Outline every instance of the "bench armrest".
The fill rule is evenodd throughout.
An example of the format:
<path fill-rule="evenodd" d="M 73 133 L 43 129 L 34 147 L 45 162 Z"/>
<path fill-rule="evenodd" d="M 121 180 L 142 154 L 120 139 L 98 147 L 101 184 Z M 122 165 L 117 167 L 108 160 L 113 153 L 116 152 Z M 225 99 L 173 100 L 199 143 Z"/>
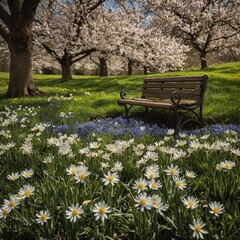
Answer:
<path fill-rule="evenodd" d="M 125 98 L 129 92 L 139 92 L 143 89 L 142 88 L 141 86 L 140 88 L 132 90 L 133 89 L 124 89 L 120 91 L 120 96 L 122 99 L 126 99 Z"/>

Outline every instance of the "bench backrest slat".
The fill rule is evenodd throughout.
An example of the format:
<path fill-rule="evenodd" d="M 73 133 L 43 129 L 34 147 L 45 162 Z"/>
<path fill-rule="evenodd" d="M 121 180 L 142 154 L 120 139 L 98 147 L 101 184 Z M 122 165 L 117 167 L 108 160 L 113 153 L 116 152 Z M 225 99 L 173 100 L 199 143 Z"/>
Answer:
<path fill-rule="evenodd" d="M 179 83 L 160 83 L 152 82 L 148 82 L 143 84 L 143 88 L 149 88 L 147 89 L 154 88 L 160 88 L 181 89 L 179 88 L 188 89 L 194 89 L 198 87 L 199 87 L 199 82 L 195 83 L 187 83 L 183 82 Z"/>
<path fill-rule="evenodd" d="M 203 97 L 206 86 L 207 76 L 189 76 L 185 77 L 179 76 L 181 77 L 168 77 L 148 78 L 144 79 L 144 82 L 142 88 L 142 97 L 144 98 L 163 99 L 171 99 L 171 96 L 172 92 L 179 90 L 181 91 L 181 98 L 184 99 L 189 100 L 193 100 L 197 102 L 203 100 Z"/>
<path fill-rule="evenodd" d="M 172 77 L 160 77 L 146 78 L 145 77 L 144 82 L 188 82 L 201 81 L 203 76 L 176 76 Z"/>

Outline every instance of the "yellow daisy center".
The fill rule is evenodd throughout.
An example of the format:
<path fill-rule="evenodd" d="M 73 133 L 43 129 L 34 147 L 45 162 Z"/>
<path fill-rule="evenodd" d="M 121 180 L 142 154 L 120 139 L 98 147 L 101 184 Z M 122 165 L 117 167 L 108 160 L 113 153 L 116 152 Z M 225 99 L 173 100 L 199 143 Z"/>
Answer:
<path fill-rule="evenodd" d="M 30 188 L 29 190 L 28 188 L 25 192 L 25 195 L 28 196 L 31 194 Z"/>
<path fill-rule="evenodd" d="M 25 177 L 30 177 L 30 173 L 28 172 L 26 172 L 25 175 Z"/>
<path fill-rule="evenodd" d="M 72 169 L 71 172 L 72 174 L 76 174 L 77 170 L 76 169 Z"/>
<path fill-rule="evenodd" d="M 225 168 L 228 169 L 230 168 L 230 165 L 229 164 L 225 164 Z"/>
<path fill-rule="evenodd" d="M 144 188 L 144 184 L 143 183 L 139 183 L 138 186 L 138 188 L 143 189 Z"/>
<path fill-rule="evenodd" d="M 147 202 L 146 199 L 141 199 L 140 201 L 140 205 L 146 205 Z"/>
<path fill-rule="evenodd" d="M 15 202 L 14 201 L 10 201 L 9 204 L 10 207 L 14 207 L 15 206 Z"/>
<path fill-rule="evenodd" d="M 214 209 L 213 207 L 213 212 L 216 213 L 220 212 L 219 211 L 219 208 L 215 207 Z"/>
<path fill-rule="evenodd" d="M 80 174 L 79 177 L 80 181 L 81 180 L 85 179 L 85 175 L 84 174 Z"/>
<path fill-rule="evenodd" d="M 172 175 L 175 174 L 175 170 L 173 169 L 172 169 L 168 172 Z"/>
<path fill-rule="evenodd" d="M 154 172 L 153 174 L 152 172 L 149 176 L 150 178 L 154 178 L 155 176 Z"/>
<path fill-rule="evenodd" d="M 112 177 L 114 176 L 108 176 L 108 181 L 111 182 L 112 182 L 114 178 Z"/>
<path fill-rule="evenodd" d="M 191 201 L 189 201 L 188 204 L 189 207 L 192 207 L 193 206 L 193 202 Z"/>
<path fill-rule="evenodd" d="M 157 184 L 156 183 L 152 183 L 152 188 L 157 188 Z"/>
<path fill-rule="evenodd" d="M 179 187 L 183 184 L 179 181 L 177 181 L 176 184 L 177 187 Z"/>
<path fill-rule="evenodd" d="M 201 226 L 197 225 L 195 227 L 195 231 L 197 232 L 201 232 Z"/>
<path fill-rule="evenodd" d="M 46 214 L 42 214 L 41 216 L 41 220 L 43 220 L 43 221 L 47 219 L 47 218 Z"/>
<path fill-rule="evenodd" d="M 99 208 L 99 214 L 103 215 L 105 212 L 105 208 Z"/>
<path fill-rule="evenodd" d="M 77 216 L 79 214 L 79 210 L 78 209 L 74 209 L 72 212 L 72 213 L 73 216 Z"/>

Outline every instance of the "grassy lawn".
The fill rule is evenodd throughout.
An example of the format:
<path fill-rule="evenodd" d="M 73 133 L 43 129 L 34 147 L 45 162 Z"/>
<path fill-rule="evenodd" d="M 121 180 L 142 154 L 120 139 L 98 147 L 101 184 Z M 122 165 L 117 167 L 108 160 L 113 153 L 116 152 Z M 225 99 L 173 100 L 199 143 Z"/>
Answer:
<path fill-rule="evenodd" d="M 239 144 L 240 140 L 239 109 L 240 63 L 229 63 L 212 67 L 204 72 L 192 69 L 187 71 L 167 73 L 163 75 L 196 75 L 207 74 L 209 78 L 204 106 L 204 113 L 207 124 L 220 123 L 226 126 L 213 125 L 199 131 L 181 132 L 176 140 L 171 129 L 160 128 L 161 124 L 169 126 L 170 116 L 168 112 L 154 110 L 147 118 L 138 113 L 140 108 L 132 109 L 133 116 L 156 124 L 149 125 L 131 118 L 127 120 L 120 117 L 123 113 L 123 109 L 117 105 L 120 90 L 124 88 L 137 88 L 141 86 L 144 76 L 114 76 L 106 78 L 83 76 L 74 76 L 74 79 L 66 83 L 60 83 L 60 76 L 34 75 L 34 79 L 38 87 L 45 92 L 45 96 L 28 98 L 0 99 L 0 239 L 9 240 L 63 240 L 89 239 L 104 240 L 150 240 L 159 239 L 164 240 L 215 239 L 232 240 L 239 239 L 240 229 L 240 168 L 239 161 L 240 153 Z M 7 73 L 0 73 L 0 95 L 4 94 L 7 88 Z M 112 116 L 117 118 L 106 118 Z"/>
<path fill-rule="evenodd" d="M 92 119 L 99 118 L 103 118 L 111 116 L 121 116 L 124 112 L 124 108 L 117 105 L 120 90 L 127 88 L 131 89 L 135 89 L 141 86 L 144 75 L 136 76 L 112 76 L 108 77 L 80 76 L 74 76 L 72 81 L 64 83 L 60 83 L 60 76 L 54 75 L 34 75 L 34 80 L 36 84 L 41 90 L 45 92 L 45 95 L 41 97 L 14 99 L 0 101 L 0 109 L 7 104 L 14 105 L 43 106 L 47 104 L 47 99 L 52 96 L 62 96 L 66 97 L 72 94 L 74 101 L 69 102 L 61 101 L 61 111 L 68 112 L 70 111 L 77 122 L 86 122 Z M 240 119 L 240 113 L 239 109 L 240 103 L 239 93 L 240 85 L 240 62 L 229 63 L 213 66 L 203 72 L 196 69 L 190 69 L 186 71 L 181 71 L 161 74 L 149 75 L 149 77 L 154 76 L 200 75 L 207 74 L 209 78 L 206 91 L 203 110 L 205 121 L 209 124 L 213 124 L 218 123 L 222 124 L 233 123 L 239 123 Z M 168 112 L 161 110 L 155 110 L 144 120 L 167 125 L 171 119 Z M 0 95 L 4 94 L 7 88 L 8 73 L 0 73 Z M 142 115 L 138 114 L 141 108 L 136 107 L 131 110 L 132 115 L 143 119 Z"/>

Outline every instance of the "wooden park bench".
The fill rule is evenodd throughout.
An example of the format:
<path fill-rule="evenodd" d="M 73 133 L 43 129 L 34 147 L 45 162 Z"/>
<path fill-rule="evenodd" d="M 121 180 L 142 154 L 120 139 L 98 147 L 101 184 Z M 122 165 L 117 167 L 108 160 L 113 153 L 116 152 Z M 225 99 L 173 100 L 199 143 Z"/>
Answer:
<path fill-rule="evenodd" d="M 130 110 L 133 106 L 141 106 L 145 107 L 148 112 L 148 107 L 152 108 L 169 109 L 175 118 L 176 116 L 175 136 L 183 126 L 190 121 L 194 121 L 203 126 L 203 116 L 202 111 L 204 96 L 205 91 L 208 77 L 206 74 L 202 76 L 188 76 L 166 77 L 161 77 L 145 78 L 142 87 L 137 91 L 141 91 L 141 97 L 136 97 L 126 98 L 129 90 L 122 90 L 120 93 L 121 100 L 118 100 L 118 104 L 125 107 L 126 114 L 124 115 L 127 117 Z M 188 113 L 191 113 L 194 117 L 186 120 L 185 118 Z"/>

